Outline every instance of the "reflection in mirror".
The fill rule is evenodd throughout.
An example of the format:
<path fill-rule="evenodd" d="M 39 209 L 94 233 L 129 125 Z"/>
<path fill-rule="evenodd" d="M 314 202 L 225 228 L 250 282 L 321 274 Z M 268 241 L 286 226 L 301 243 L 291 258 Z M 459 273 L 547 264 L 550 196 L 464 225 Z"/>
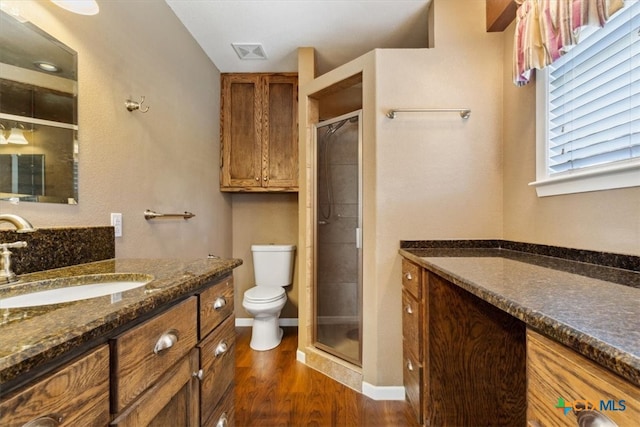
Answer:
<path fill-rule="evenodd" d="M 30 23 L 22 19 L 0 11 L 0 200 L 11 200 L 76 204 L 78 199 L 77 170 L 78 163 L 77 118 L 77 54 L 71 49 Z"/>

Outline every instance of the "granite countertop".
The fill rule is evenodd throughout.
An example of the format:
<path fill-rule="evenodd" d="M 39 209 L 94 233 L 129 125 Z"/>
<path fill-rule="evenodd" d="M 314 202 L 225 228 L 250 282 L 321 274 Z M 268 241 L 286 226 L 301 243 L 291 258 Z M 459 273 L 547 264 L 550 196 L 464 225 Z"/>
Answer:
<path fill-rule="evenodd" d="M 640 387 L 640 272 L 500 248 L 405 248 L 399 250 L 402 256 L 435 273 L 524 322 L 530 327 L 571 348 L 625 378 Z"/>
<path fill-rule="evenodd" d="M 111 273 L 134 273 L 154 276 L 152 280 L 144 286 L 120 293 L 116 302 L 112 300 L 111 295 L 72 302 L 28 308 L 0 309 L 0 390 L 20 380 L 20 376 L 78 348 L 85 344 L 99 341 L 121 326 L 193 292 L 211 280 L 224 277 L 243 262 L 238 259 L 214 259 L 114 259 L 22 275 L 20 283 L 0 288 L 0 299 L 23 293 L 30 287 L 29 282 L 65 277 Z"/>

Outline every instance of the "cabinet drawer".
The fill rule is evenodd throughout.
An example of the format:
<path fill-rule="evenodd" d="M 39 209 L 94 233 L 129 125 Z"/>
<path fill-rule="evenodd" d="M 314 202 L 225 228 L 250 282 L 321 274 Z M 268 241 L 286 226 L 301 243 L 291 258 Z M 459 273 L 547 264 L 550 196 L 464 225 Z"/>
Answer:
<path fill-rule="evenodd" d="M 154 318 L 131 329 L 111 341 L 113 358 L 112 399 L 112 411 L 118 413 L 135 399 L 196 345 L 197 339 L 197 297 L 191 297 Z"/>
<path fill-rule="evenodd" d="M 234 311 L 234 305 L 233 278 L 229 277 L 207 289 L 199 296 L 200 328 L 200 339 L 204 338 L 208 334 Z"/>
<path fill-rule="evenodd" d="M 414 413 L 419 424 L 422 424 L 423 416 L 422 404 L 423 400 L 422 391 L 422 368 L 419 362 L 415 358 L 415 356 L 403 348 L 403 382 L 407 399 Z"/>
<path fill-rule="evenodd" d="M 640 419 L 640 389 L 569 348 L 532 331 L 527 330 L 527 396 L 528 400 L 527 411 L 527 419 L 530 425 L 539 426 L 578 426 L 576 415 L 570 410 L 565 416 L 563 408 L 557 408 L 558 404 L 565 407 L 573 406 L 577 401 L 588 402 L 599 412 L 607 417 L 621 427 L 635 425 Z"/>
<path fill-rule="evenodd" d="M 205 427 L 232 427 L 235 425 L 234 412 L 234 390 L 232 386 L 230 386 L 225 393 L 222 399 L 213 412 L 209 420 L 203 421 L 202 426 Z"/>
<path fill-rule="evenodd" d="M 201 419 L 206 420 L 210 418 L 215 407 L 227 389 L 232 384 L 235 372 L 235 320 L 234 316 L 230 316 L 213 332 L 198 345 L 200 349 L 201 382 L 200 395 L 201 393 Z"/>
<path fill-rule="evenodd" d="M 402 318 L 403 344 L 408 350 L 412 352 L 419 361 L 422 361 L 422 327 L 423 323 L 422 306 L 407 290 L 403 290 L 402 297 L 403 309 Z"/>
<path fill-rule="evenodd" d="M 404 259 L 402 261 L 402 279 L 403 287 L 407 289 L 418 301 L 421 297 L 422 288 L 421 283 L 421 268 L 415 264 L 414 264 Z"/>
<path fill-rule="evenodd" d="M 5 427 L 20 426 L 33 422 L 29 425 L 90 426 L 105 426 L 109 421 L 109 348 L 105 345 L 93 351 L 80 359 L 65 366 L 51 375 L 39 381 L 23 390 L 11 395 L 0 403 L 0 425 Z M 46 424 L 47 418 L 56 420 L 56 423 Z M 34 421 L 40 418 L 40 424 Z"/>

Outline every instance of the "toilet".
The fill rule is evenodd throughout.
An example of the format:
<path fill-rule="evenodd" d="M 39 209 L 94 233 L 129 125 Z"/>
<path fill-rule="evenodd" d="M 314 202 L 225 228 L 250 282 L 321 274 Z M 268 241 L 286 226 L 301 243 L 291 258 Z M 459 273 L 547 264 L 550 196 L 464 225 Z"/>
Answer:
<path fill-rule="evenodd" d="M 291 285 L 293 274 L 293 262 L 296 245 L 271 245 L 252 245 L 251 249 L 253 257 L 254 274 L 256 285 L 245 292 L 242 305 L 253 318 L 252 335 L 250 343 L 250 347 L 255 350 L 264 351 L 277 347 L 281 341 L 283 332 L 279 325 L 279 317 L 287 299 L 284 287 Z"/>

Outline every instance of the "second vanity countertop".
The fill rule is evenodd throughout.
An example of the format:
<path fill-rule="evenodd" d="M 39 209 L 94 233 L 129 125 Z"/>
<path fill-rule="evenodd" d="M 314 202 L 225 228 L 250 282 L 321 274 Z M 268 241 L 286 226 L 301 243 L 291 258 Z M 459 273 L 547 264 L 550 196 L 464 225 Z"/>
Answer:
<path fill-rule="evenodd" d="M 110 295 L 78 301 L 30 308 L 0 309 L 0 389 L 31 370 L 46 364 L 55 358 L 65 354 L 87 343 L 95 342 L 118 328 L 184 296 L 188 295 L 212 280 L 224 277 L 243 262 L 237 259 L 113 259 L 24 275 L 20 283 L 0 289 L 0 298 L 11 296 L 18 293 L 19 287 L 28 282 L 75 276 L 111 273 L 135 273 L 152 275 L 154 279 L 144 286 L 120 293 L 117 300 L 112 300 Z"/>
<path fill-rule="evenodd" d="M 582 354 L 640 387 L 640 272 L 606 267 L 498 248 L 473 249 L 467 248 L 400 248 L 400 254 L 407 259 L 442 277 L 522 321 L 529 326 Z"/>

